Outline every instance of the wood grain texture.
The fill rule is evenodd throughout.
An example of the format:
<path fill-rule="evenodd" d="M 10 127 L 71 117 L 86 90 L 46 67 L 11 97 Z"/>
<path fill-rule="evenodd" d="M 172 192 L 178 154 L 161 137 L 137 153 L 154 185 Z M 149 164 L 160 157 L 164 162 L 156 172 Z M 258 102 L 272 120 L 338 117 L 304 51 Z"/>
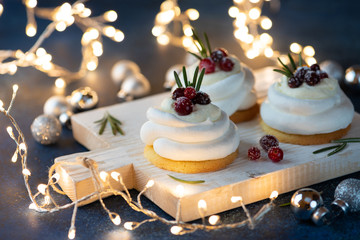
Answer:
<path fill-rule="evenodd" d="M 264 134 L 259 125 L 259 118 L 248 122 L 237 124 L 241 137 L 238 156 L 233 163 L 223 170 L 209 173 L 191 174 L 176 173 L 160 169 L 154 166 L 143 157 L 143 150 L 145 145 L 141 142 L 139 134 L 141 125 L 146 121 L 146 111 L 148 107 L 157 105 L 170 93 L 165 93 L 135 101 L 98 109 L 72 116 L 73 129 L 76 140 L 92 151 L 64 156 L 56 159 L 55 161 L 74 161 L 77 156 L 87 157 L 96 161 L 100 171 L 120 171 L 128 188 L 142 190 L 149 179 L 153 179 L 156 184 L 145 193 L 148 198 L 173 217 L 176 215 L 176 203 L 181 200 L 181 220 L 188 221 L 200 218 L 197 209 L 197 202 L 203 198 L 207 203 L 208 207 L 207 216 L 240 206 L 229 201 L 232 196 L 242 196 L 245 204 L 255 202 L 269 197 L 273 190 L 277 190 L 280 194 L 313 184 L 355 172 L 360 170 L 360 162 L 358 158 L 360 151 L 359 143 L 349 144 L 345 150 L 328 158 L 325 153 L 314 155 L 313 151 L 330 144 L 311 146 L 303 146 L 288 144 L 280 144 L 284 152 L 284 160 L 278 163 L 273 163 L 263 154 L 262 159 L 257 161 L 248 161 L 247 156 L 247 148 L 258 145 L 258 141 Z M 80 166 L 63 166 L 56 169 L 61 175 L 60 185 L 72 200 L 78 199 L 83 196 L 92 192 L 94 188 L 90 180 L 90 174 L 87 168 Z M 102 136 L 97 135 L 98 127 L 93 121 L 101 118 L 106 110 L 122 121 L 125 136 L 113 136 L 108 126 Z M 360 131 L 360 115 L 356 113 L 350 130 L 346 137 L 359 137 Z M 186 180 L 205 180 L 205 183 L 195 185 L 179 183 L 167 176 L 169 174 Z M 180 200 L 175 193 L 175 188 L 180 184 L 185 187 L 185 196 Z M 116 188 L 120 189 L 116 183 L 112 182 Z M 97 199 L 90 199 L 88 203 Z"/>

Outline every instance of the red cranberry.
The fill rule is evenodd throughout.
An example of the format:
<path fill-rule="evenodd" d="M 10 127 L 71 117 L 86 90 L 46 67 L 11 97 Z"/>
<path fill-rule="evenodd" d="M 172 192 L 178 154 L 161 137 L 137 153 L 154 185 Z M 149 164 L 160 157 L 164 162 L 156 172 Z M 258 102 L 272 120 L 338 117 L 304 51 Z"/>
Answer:
<path fill-rule="evenodd" d="M 288 86 L 291 88 L 297 88 L 302 85 L 303 82 L 298 78 L 296 77 L 290 77 L 288 81 Z"/>
<path fill-rule="evenodd" d="M 322 71 L 321 71 L 319 75 L 320 79 L 328 78 L 329 77 L 327 73 Z"/>
<path fill-rule="evenodd" d="M 282 160 L 283 158 L 283 152 L 281 148 L 277 147 L 271 147 L 268 152 L 268 157 L 274 162 L 278 162 Z"/>
<path fill-rule="evenodd" d="M 313 86 L 319 83 L 320 82 L 320 78 L 319 75 L 315 74 L 317 73 L 313 71 L 308 71 L 305 75 L 305 81 L 309 86 Z"/>
<path fill-rule="evenodd" d="M 183 97 L 184 95 L 184 90 L 186 89 L 182 88 L 178 88 L 174 90 L 172 97 L 173 100 L 175 100 L 180 97 Z"/>
<path fill-rule="evenodd" d="M 225 57 L 221 59 L 219 66 L 221 70 L 226 71 L 230 71 L 232 70 L 234 66 L 234 62 L 229 58 L 227 57 Z"/>
<path fill-rule="evenodd" d="M 260 158 L 261 156 L 260 150 L 256 147 L 252 147 L 248 149 L 248 158 L 251 160 L 256 160 Z"/>
<path fill-rule="evenodd" d="M 196 91 L 194 87 L 188 86 L 190 87 L 187 87 L 184 91 L 184 96 L 190 99 L 192 99 L 196 97 Z"/>
<path fill-rule="evenodd" d="M 275 147 L 279 145 L 279 142 L 275 136 L 269 135 L 264 135 L 264 136 L 260 138 L 259 143 L 262 148 L 266 151 L 268 151 L 271 147 Z"/>
<path fill-rule="evenodd" d="M 294 75 L 296 77 L 301 81 L 303 81 L 305 76 L 305 75 L 309 69 L 308 67 L 299 67 L 296 71 Z"/>
<path fill-rule="evenodd" d="M 196 97 L 193 99 L 192 100 L 194 104 L 206 105 L 210 103 L 211 101 L 209 95 L 203 92 L 199 91 L 198 93 L 197 91 Z"/>
<path fill-rule="evenodd" d="M 216 50 L 212 52 L 211 55 L 211 59 L 215 62 L 220 62 L 220 60 L 224 57 L 228 56 L 227 52 L 228 51 L 222 48 L 217 48 L 219 49 L 214 49 Z"/>
<path fill-rule="evenodd" d="M 193 105 L 190 99 L 189 99 L 185 97 L 179 97 L 175 102 L 175 111 L 180 115 L 189 115 L 193 110 Z"/>
<path fill-rule="evenodd" d="M 310 66 L 310 70 L 315 71 L 320 70 L 320 68 L 318 64 L 314 64 Z"/>
<path fill-rule="evenodd" d="M 205 69 L 205 74 L 209 74 L 215 72 L 215 62 L 211 61 L 213 60 L 209 58 L 205 58 L 201 60 L 199 64 L 199 68 L 200 72 L 204 67 Z"/>

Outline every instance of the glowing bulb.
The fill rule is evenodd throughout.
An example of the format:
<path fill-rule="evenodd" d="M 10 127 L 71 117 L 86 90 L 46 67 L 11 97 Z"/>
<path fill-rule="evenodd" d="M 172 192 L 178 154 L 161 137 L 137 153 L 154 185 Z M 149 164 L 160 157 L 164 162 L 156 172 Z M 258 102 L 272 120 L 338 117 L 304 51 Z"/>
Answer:
<path fill-rule="evenodd" d="M 16 150 L 11 159 L 11 160 L 13 163 L 17 162 L 18 154 L 18 153 Z"/>
<path fill-rule="evenodd" d="M 124 228 L 128 230 L 133 230 L 133 222 L 125 222 L 124 224 Z"/>
<path fill-rule="evenodd" d="M 26 0 L 25 3 L 28 8 L 35 8 L 37 5 L 37 0 Z"/>
<path fill-rule="evenodd" d="M 185 36 L 187 36 L 191 37 L 193 35 L 191 26 L 187 24 L 186 23 L 183 27 L 183 31 Z"/>
<path fill-rule="evenodd" d="M 166 11 L 171 9 L 174 8 L 174 3 L 172 1 L 168 0 L 166 1 L 164 1 L 160 6 L 161 11 Z"/>
<path fill-rule="evenodd" d="M 116 32 L 114 36 L 114 40 L 117 42 L 119 42 L 123 41 L 124 37 L 125 37 L 123 32 L 119 30 L 116 30 Z"/>
<path fill-rule="evenodd" d="M 274 52 L 272 48 L 271 47 L 267 47 L 266 49 L 265 47 L 264 54 L 265 56 L 269 58 L 271 58 L 274 54 Z"/>
<path fill-rule="evenodd" d="M 104 182 L 106 182 L 108 177 L 108 173 L 104 171 L 101 171 L 99 175 L 101 180 Z"/>
<path fill-rule="evenodd" d="M 4 107 L 3 109 L 4 104 L 2 100 L 0 100 L 0 111 L 4 111 Z"/>
<path fill-rule="evenodd" d="M 46 50 L 43 48 L 38 48 L 36 51 L 36 55 L 37 57 L 41 57 L 46 55 Z"/>
<path fill-rule="evenodd" d="M 54 182 L 58 182 L 60 178 L 60 174 L 58 173 L 56 173 L 52 175 L 52 178 L 56 181 Z"/>
<path fill-rule="evenodd" d="M 112 26 L 107 26 L 103 28 L 103 33 L 108 37 L 114 37 L 116 32 L 116 29 Z"/>
<path fill-rule="evenodd" d="M 102 55 L 103 54 L 103 50 L 102 43 L 101 43 L 98 41 L 94 41 L 92 44 L 93 51 L 94 55 L 98 57 Z"/>
<path fill-rule="evenodd" d="M 315 55 L 315 51 L 313 47 L 311 46 L 305 46 L 303 50 L 303 51 L 306 56 L 313 57 Z"/>
<path fill-rule="evenodd" d="M 271 36 L 267 33 L 262 33 L 260 36 L 260 41 L 261 41 L 268 44 L 272 44 L 273 40 Z"/>
<path fill-rule="evenodd" d="M 178 226 L 172 226 L 170 230 L 171 233 L 175 235 L 177 235 L 184 229 L 182 227 Z"/>
<path fill-rule="evenodd" d="M 267 18 L 262 19 L 261 24 L 260 22 L 261 27 L 265 30 L 269 30 L 272 26 L 272 22 L 269 18 L 265 17 Z"/>
<path fill-rule="evenodd" d="M 73 10 L 74 8 L 74 12 L 79 13 L 83 11 L 85 7 L 86 6 L 82 3 L 78 3 L 74 6 Z"/>
<path fill-rule="evenodd" d="M 26 152 L 27 148 L 25 144 L 26 143 L 23 143 L 19 144 L 19 149 L 24 152 Z"/>
<path fill-rule="evenodd" d="M 244 1 L 242 0 L 234 0 L 235 3 L 242 3 Z"/>
<path fill-rule="evenodd" d="M 153 27 L 152 30 L 152 34 L 157 37 L 157 36 L 161 35 L 165 30 L 165 27 L 158 25 L 157 25 Z"/>
<path fill-rule="evenodd" d="M 30 37 L 32 37 L 36 35 L 37 31 L 36 26 L 30 23 L 28 25 L 27 23 L 26 30 L 26 35 Z"/>
<path fill-rule="evenodd" d="M 254 20 L 258 19 L 260 16 L 261 12 L 260 8 L 256 7 L 255 7 L 249 10 L 249 17 Z"/>
<path fill-rule="evenodd" d="M 46 205 L 50 204 L 51 202 L 50 196 L 47 195 L 44 197 L 44 201 Z"/>
<path fill-rule="evenodd" d="M 11 87 L 13 88 L 13 92 L 16 93 L 18 90 L 19 86 L 16 84 L 15 84 Z"/>
<path fill-rule="evenodd" d="M 174 10 L 169 10 L 161 12 L 156 15 L 156 22 L 157 22 L 164 25 L 170 23 L 173 19 L 175 17 L 175 13 Z"/>
<path fill-rule="evenodd" d="M 50 62 L 44 62 L 41 67 L 45 70 L 47 71 L 52 69 L 53 68 L 53 64 Z"/>
<path fill-rule="evenodd" d="M 113 171 L 115 172 L 111 172 L 111 176 L 115 181 L 119 181 L 120 179 L 120 173 L 118 172 Z"/>
<path fill-rule="evenodd" d="M 313 57 L 306 57 L 305 60 L 309 66 L 313 64 L 317 63 L 316 59 Z"/>
<path fill-rule="evenodd" d="M 62 78 L 57 78 L 55 81 L 55 86 L 58 88 L 62 89 L 66 87 L 66 83 L 64 79 Z"/>
<path fill-rule="evenodd" d="M 250 49 L 246 52 L 246 55 L 249 59 L 253 59 L 258 56 L 260 55 L 258 54 L 260 54 L 258 49 Z"/>
<path fill-rule="evenodd" d="M 228 13 L 230 17 L 235 18 L 236 18 L 239 13 L 239 9 L 235 6 L 233 6 L 229 8 Z"/>
<path fill-rule="evenodd" d="M 253 42 L 254 40 L 254 36 L 250 34 L 248 34 L 244 36 L 244 42 L 245 42 L 249 44 Z"/>
<path fill-rule="evenodd" d="M 272 200 L 276 199 L 278 196 L 278 192 L 277 191 L 273 191 L 270 196 L 269 198 Z"/>
<path fill-rule="evenodd" d="M 38 209 L 37 208 L 35 203 L 31 203 L 29 206 L 29 209 L 34 210 Z"/>
<path fill-rule="evenodd" d="M 104 13 L 104 19 L 109 22 L 113 22 L 117 20 L 118 16 L 116 12 L 113 10 L 111 10 Z"/>
<path fill-rule="evenodd" d="M 65 30 L 67 26 L 65 22 L 63 21 L 61 21 L 57 23 L 55 27 L 57 31 L 61 32 Z"/>
<path fill-rule="evenodd" d="M 116 225 L 120 225 L 121 221 L 121 219 L 119 215 L 115 213 L 111 213 L 110 217 L 112 222 Z"/>
<path fill-rule="evenodd" d="M 260 1 L 258 0 L 248 0 L 252 3 L 258 3 Z"/>
<path fill-rule="evenodd" d="M 43 184 L 39 184 L 37 188 L 40 193 L 44 195 L 45 195 L 47 187 L 47 185 Z"/>
<path fill-rule="evenodd" d="M 240 196 L 232 196 L 231 198 L 231 202 L 234 203 L 241 201 L 242 201 L 242 197 Z"/>
<path fill-rule="evenodd" d="M 6 129 L 8 133 L 11 138 L 14 138 L 13 131 L 12 127 L 10 126 L 9 125 Z"/>
<path fill-rule="evenodd" d="M 153 181 L 152 179 L 148 181 L 145 187 L 147 188 L 151 188 L 154 184 L 154 179 Z"/>
<path fill-rule="evenodd" d="M 190 48 L 193 44 L 192 38 L 190 37 L 183 36 L 182 41 L 183 46 L 186 48 Z"/>
<path fill-rule="evenodd" d="M 91 14 L 91 10 L 88 8 L 84 8 L 82 12 L 78 15 L 80 15 L 80 17 L 85 18 L 89 17 Z"/>
<path fill-rule="evenodd" d="M 98 63 L 97 62 L 97 58 L 96 60 L 94 59 L 90 61 L 89 61 L 86 66 L 88 67 L 86 68 L 90 71 L 94 71 L 97 67 Z"/>
<path fill-rule="evenodd" d="M 294 53 L 299 54 L 302 50 L 302 46 L 299 44 L 295 42 L 291 44 L 290 47 L 290 51 Z"/>
<path fill-rule="evenodd" d="M 165 34 L 161 34 L 161 35 L 157 37 L 157 42 L 162 45 L 166 45 L 169 44 L 170 40 L 170 38 Z"/>
<path fill-rule="evenodd" d="M 177 185 L 175 190 L 176 194 L 179 198 L 182 198 L 184 195 L 184 187 L 181 185 Z"/>
<path fill-rule="evenodd" d="M 0 2 L 0 16 L 1 16 L 3 12 L 3 8 L 4 9 L 2 4 Z"/>
<path fill-rule="evenodd" d="M 68 238 L 70 239 L 74 239 L 76 234 L 76 230 L 75 227 L 71 227 L 69 230 L 68 234 Z"/>
<path fill-rule="evenodd" d="M 187 11 L 186 9 L 186 13 L 191 21 L 194 21 L 198 19 L 199 17 L 199 12 L 195 9 L 188 9 Z"/>
<path fill-rule="evenodd" d="M 207 209 L 207 204 L 205 200 L 199 200 L 198 203 L 198 208 L 201 210 L 206 211 Z"/>
<path fill-rule="evenodd" d="M 11 74 L 12 75 L 16 73 L 17 69 L 17 67 L 15 63 L 11 63 L 11 65 L 10 63 L 8 68 L 9 74 Z"/>
<path fill-rule="evenodd" d="M 26 176 L 30 176 L 31 174 L 31 173 L 28 169 L 24 168 L 22 171 L 22 174 Z"/>
<path fill-rule="evenodd" d="M 210 216 L 208 220 L 211 225 L 215 225 L 219 222 L 220 218 L 218 215 L 214 215 Z"/>

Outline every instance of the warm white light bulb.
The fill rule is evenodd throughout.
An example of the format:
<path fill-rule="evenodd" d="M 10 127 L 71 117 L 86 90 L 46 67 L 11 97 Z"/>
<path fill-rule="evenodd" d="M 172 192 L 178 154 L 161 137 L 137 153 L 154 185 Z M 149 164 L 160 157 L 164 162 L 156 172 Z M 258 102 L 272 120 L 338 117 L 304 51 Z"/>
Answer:
<path fill-rule="evenodd" d="M 3 108 L 4 104 L 2 100 L 0 100 L 0 111 L 2 111 L 2 112 L 6 109 Z"/>
<path fill-rule="evenodd" d="M 82 12 L 78 15 L 80 15 L 80 17 L 85 18 L 89 17 L 91 14 L 91 10 L 88 8 L 84 8 Z"/>
<path fill-rule="evenodd" d="M 185 36 L 191 37 L 193 34 L 191 26 L 187 24 L 186 23 L 183 27 L 183 31 Z"/>
<path fill-rule="evenodd" d="M 120 173 L 118 172 L 113 171 L 112 173 L 111 171 L 111 176 L 115 181 L 119 181 L 120 179 Z"/>
<path fill-rule="evenodd" d="M 12 127 L 10 126 L 9 125 L 6 129 L 8 133 L 11 138 L 14 138 L 13 131 Z"/>
<path fill-rule="evenodd" d="M 3 8 L 4 9 L 2 4 L 0 2 L 0 16 L 1 16 L 3 12 Z"/>
<path fill-rule="evenodd" d="M 108 177 L 108 173 L 104 171 L 102 171 L 99 173 L 100 179 L 104 182 L 106 182 Z"/>
<path fill-rule="evenodd" d="M 306 57 L 305 60 L 306 62 L 309 66 L 314 64 L 317 63 L 316 59 L 313 57 Z"/>
<path fill-rule="evenodd" d="M 94 57 L 94 59 L 89 61 L 86 66 L 88 67 L 86 68 L 90 71 L 92 71 L 96 70 L 98 63 L 97 64 L 97 59 L 96 57 L 96 61 Z"/>
<path fill-rule="evenodd" d="M 184 229 L 182 227 L 178 226 L 172 226 L 170 230 L 171 233 L 175 235 L 177 235 Z"/>
<path fill-rule="evenodd" d="M 254 20 L 258 19 L 260 16 L 261 12 L 260 8 L 256 7 L 255 7 L 249 10 L 249 17 Z"/>
<path fill-rule="evenodd" d="M 176 194 L 179 198 L 182 198 L 184 195 L 184 187 L 181 185 L 177 185 L 175 190 Z"/>
<path fill-rule="evenodd" d="M 199 12 L 195 9 L 188 9 L 187 11 L 186 9 L 186 13 L 191 21 L 194 21 L 198 19 L 199 17 Z"/>
<path fill-rule="evenodd" d="M 167 24 L 171 22 L 175 16 L 175 14 L 174 10 L 166 10 L 168 11 L 159 12 L 156 16 L 156 22 L 160 24 L 164 24 L 163 25 Z"/>
<path fill-rule="evenodd" d="M 16 150 L 12 157 L 11 161 L 14 163 L 17 162 L 18 154 L 18 153 Z"/>
<path fill-rule="evenodd" d="M 239 9 L 235 6 L 233 6 L 229 8 L 228 13 L 230 17 L 235 18 L 236 18 L 239 13 Z"/>
<path fill-rule="evenodd" d="M 47 187 L 47 185 L 43 184 L 39 184 L 37 188 L 40 193 L 44 195 L 45 195 Z"/>
<path fill-rule="evenodd" d="M 116 32 L 116 29 L 112 26 L 107 26 L 103 28 L 103 33 L 108 37 L 114 37 Z"/>
<path fill-rule="evenodd" d="M 295 42 L 291 44 L 290 47 L 290 51 L 294 53 L 299 54 L 302 50 L 302 46 L 299 44 Z"/>
<path fill-rule="evenodd" d="M 39 47 L 36 51 L 36 56 L 39 57 L 45 56 L 47 52 L 46 51 L 45 49 L 40 47 L 40 49 Z"/>
<path fill-rule="evenodd" d="M 20 143 L 19 145 L 19 149 L 24 152 L 26 152 L 27 148 L 25 144 L 26 143 Z"/>
<path fill-rule="evenodd" d="M 119 30 L 116 30 L 116 32 L 114 36 L 114 40 L 117 42 L 120 42 L 124 40 L 125 36 L 123 32 Z"/>
<path fill-rule="evenodd" d="M 66 87 L 66 83 L 64 79 L 62 78 L 57 78 L 55 81 L 55 85 L 57 88 L 64 89 Z"/>
<path fill-rule="evenodd" d="M 161 34 L 161 35 L 157 37 L 157 42 L 161 45 L 168 45 L 170 41 L 170 38 L 165 34 Z"/>
<path fill-rule="evenodd" d="M 76 234 L 76 230 L 75 227 L 71 227 L 69 230 L 68 234 L 68 238 L 70 239 L 74 239 Z"/>
<path fill-rule="evenodd" d="M 29 169 L 24 168 L 22 171 L 23 175 L 28 176 L 32 175 L 31 174 L 31 171 L 30 173 Z"/>
<path fill-rule="evenodd" d="M 104 13 L 104 19 L 109 22 L 113 22 L 117 20 L 118 16 L 116 12 L 113 10 L 111 10 Z"/>
<path fill-rule="evenodd" d="M 37 5 L 37 0 L 26 0 L 25 3 L 28 8 L 35 8 Z"/>
<path fill-rule="evenodd" d="M 206 211 L 207 207 L 207 204 L 205 200 L 199 200 L 198 203 L 198 208 L 201 210 Z"/>
<path fill-rule="evenodd" d="M 58 173 L 56 173 L 52 175 L 52 178 L 56 181 L 54 182 L 58 182 L 60 178 L 60 174 Z"/>
<path fill-rule="evenodd" d="M 267 18 L 262 19 L 260 24 L 263 29 L 265 30 L 269 30 L 272 26 L 272 22 L 269 18 L 265 17 Z"/>
<path fill-rule="evenodd" d="M 306 56 L 313 57 L 315 55 L 315 51 L 313 47 L 311 46 L 305 46 L 303 50 L 303 52 Z"/>
<path fill-rule="evenodd" d="M 124 228 L 128 230 L 133 230 L 133 222 L 125 222 L 124 224 Z"/>
<path fill-rule="evenodd" d="M 15 84 L 11 87 L 13 88 L 13 92 L 16 93 L 18 90 L 19 86 L 16 84 Z"/>
<path fill-rule="evenodd" d="M 157 36 L 156 37 L 160 35 L 165 31 L 165 27 L 159 25 L 155 25 L 152 29 L 152 32 L 153 36 Z"/>
<path fill-rule="evenodd" d="M 34 210 L 38 209 L 37 208 L 35 203 L 31 203 L 29 206 L 29 209 Z"/>
<path fill-rule="evenodd" d="M 242 197 L 240 196 L 232 196 L 231 198 L 231 202 L 234 203 L 241 201 L 242 201 Z"/>
<path fill-rule="evenodd" d="M 270 47 L 268 47 L 264 49 L 264 54 L 267 58 L 271 58 L 274 54 L 274 52 L 272 48 Z"/>
<path fill-rule="evenodd" d="M 30 37 L 32 37 L 36 35 L 37 31 L 37 30 L 36 26 L 30 23 L 28 25 L 27 23 L 26 30 L 26 35 Z"/>
<path fill-rule="evenodd" d="M 272 44 L 273 40 L 271 36 L 267 33 L 262 33 L 260 36 L 260 41 L 261 41 L 267 44 Z"/>
<path fill-rule="evenodd" d="M 46 195 L 44 198 L 44 201 L 46 205 L 49 205 L 51 202 L 50 196 Z"/>
<path fill-rule="evenodd" d="M 67 26 L 65 22 L 63 21 L 61 21 L 57 23 L 55 27 L 57 31 L 62 32 L 66 29 Z"/>
<path fill-rule="evenodd" d="M 147 183 L 145 187 L 147 188 L 151 188 L 154 184 L 154 180 L 150 179 Z"/>
<path fill-rule="evenodd" d="M 119 215 L 115 213 L 112 213 L 111 217 L 111 221 L 116 225 L 120 225 L 121 221 L 121 219 Z M 114 215 L 116 216 L 113 216 Z"/>
<path fill-rule="evenodd" d="M 219 222 L 220 218 L 218 215 L 214 215 L 210 216 L 208 220 L 211 225 L 215 225 Z"/>
<path fill-rule="evenodd" d="M 270 196 L 269 198 L 272 200 L 276 199 L 278 196 L 278 192 L 277 191 L 273 191 Z"/>

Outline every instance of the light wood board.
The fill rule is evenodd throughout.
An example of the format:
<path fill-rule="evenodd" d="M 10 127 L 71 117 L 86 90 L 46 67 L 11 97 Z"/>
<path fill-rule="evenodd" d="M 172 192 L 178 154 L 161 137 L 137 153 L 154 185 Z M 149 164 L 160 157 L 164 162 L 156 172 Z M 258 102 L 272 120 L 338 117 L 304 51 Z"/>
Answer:
<path fill-rule="evenodd" d="M 144 194 L 151 200 L 171 216 L 175 217 L 177 203 L 180 199 L 176 196 L 175 191 L 177 185 L 182 184 L 186 190 L 181 200 L 181 212 L 180 217 L 184 222 L 200 218 L 197 208 L 197 204 L 200 199 L 204 199 L 208 205 L 207 215 L 214 214 L 238 207 L 240 204 L 235 204 L 230 201 L 231 196 L 242 196 L 244 203 L 247 204 L 268 198 L 273 190 L 277 190 L 280 194 L 313 184 L 355 172 L 360 170 L 360 148 L 358 143 L 350 144 L 341 152 L 329 157 L 325 153 L 316 155 L 312 154 L 313 151 L 327 145 L 309 146 L 303 146 L 287 144 L 279 144 L 284 151 L 284 160 L 278 163 L 273 163 L 264 155 L 260 161 L 251 161 L 247 159 L 247 149 L 252 146 L 257 146 L 260 138 L 264 134 L 259 125 L 259 119 L 237 125 L 240 133 L 241 139 L 238 158 L 226 168 L 216 172 L 197 174 L 181 174 L 159 169 L 148 162 L 143 156 L 144 145 L 140 139 L 139 132 L 142 124 L 146 121 L 146 111 L 149 107 L 158 105 L 170 93 L 165 93 L 127 103 L 119 104 L 74 115 L 72 119 L 73 132 L 75 139 L 92 151 L 79 153 L 57 158 L 55 161 L 74 161 L 77 156 L 87 157 L 97 161 L 100 171 L 119 171 L 124 178 L 126 186 L 130 189 L 142 190 L 149 179 L 153 179 L 156 184 Z M 72 200 L 80 198 L 94 191 L 88 168 L 80 166 L 62 166 L 56 170 L 61 174 L 60 183 L 62 188 Z M 107 111 L 122 121 L 125 136 L 113 136 L 109 125 L 102 136 L 97 134 L 98 126 L 94 122 L 102 117 L 105 111 Z M 346 137 L 360 137 L 360 115 L 356 113 L 350 131 Z M 170 178 L 168 174 L 187 180 L 205 180 L 205 183 L 195 185 L 180 183 Z M 120 185 L 112 182 L 116 188 L 120 189 Z M 87 203 L 97 200 L 90 199 Z"/>

